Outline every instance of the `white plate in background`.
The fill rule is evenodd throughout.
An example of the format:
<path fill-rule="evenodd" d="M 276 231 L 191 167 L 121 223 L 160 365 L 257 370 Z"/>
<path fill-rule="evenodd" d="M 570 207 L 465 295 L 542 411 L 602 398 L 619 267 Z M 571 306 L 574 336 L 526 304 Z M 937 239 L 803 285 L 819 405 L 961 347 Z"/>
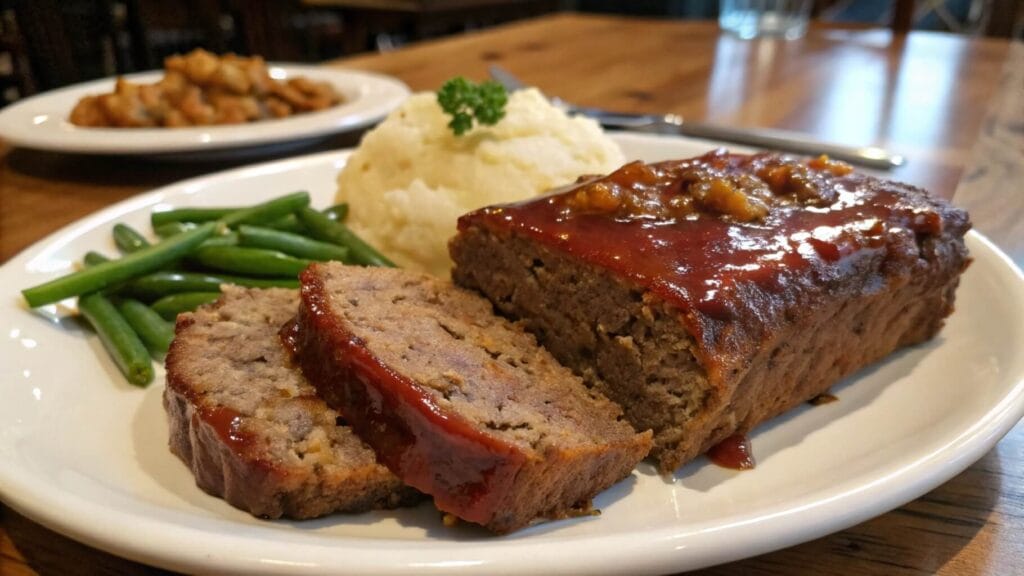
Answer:
<path fill-rule="evenodd" d="M 72 320 L 57 321 L 24 308 L 18 290 L 62 274 L 89 249 L 114 253 L 109 229 L 118 220 L 148 231 L 148 216 L 153 207 L 245 203 L 307 188 L 318 207 L 332 203 L 336 175 L 349 154 L 332 152 L 242 168 L 178 183 L 122 202 L 53 234 L 0 267 L 0 498 L 24 515 L 83 542 L 135 560 L 182 571 L 251 574 L 404 574 L 429 571 L 448 574 L 569 573 L 637 574 L 680 571 L 756 555 L 841 530 L 914 499 L 956 475 L 990 449 L 1023 416 L 1024 393 L 1024 278 L 1002 253 L 976 232 L 966 238 L 974 259 L 958 291 L 957 310 L 936 340 L 898 353 L 832 388 L 839 402 L 795 410 L 758 428 L 751 437 L 758 468 L 744 472 L 725 470 L 699 458 L 666 481 L 648 463 L 595 500 L 601 516 L 546 523 L 499 538 L 465 526 L 446 530 L 429 503 L 409 510 L 335 516 L 304 522 L 258 520 L 197 489 L 187 468 L 167 450 L 167 422 L 161 406 L 163 372 L 146 391 L 127 385 L 94 337 Z M 703 154 L 712 144 L 674 138 L 616 135 L 627 157 L 654 160 Z"/>
<path fill-rule="evenodd" d="M 242 124 L 173 128 L 92 128 L 75 126 L 67 120 L 73 108 L 83 96 L 112 92 L 116 79 L 110 78 L 87 82 L 46 92 L 17 102 L 0 111 L 0 137 L 12 145 L 57 152 L 134 155 L 188 154 L 196 159 L 215 150 L 222 159 L 228 151 L 265 152 L 274 147 L 281 150 L 341 132 L 368 126 L 382 119 L 410 95 L 408 87 L 396 78 L 364 71 L 286 64 L 267 66 L 272 77 L 279 80 L 300 76 L 331 84 L 343 98 L 342 102 L 330 108 L 279 119 L 270 119 Z M 162 77 L 163 70 L 126 75 L 126 79 L 139 83 L 154 83 Z"/>

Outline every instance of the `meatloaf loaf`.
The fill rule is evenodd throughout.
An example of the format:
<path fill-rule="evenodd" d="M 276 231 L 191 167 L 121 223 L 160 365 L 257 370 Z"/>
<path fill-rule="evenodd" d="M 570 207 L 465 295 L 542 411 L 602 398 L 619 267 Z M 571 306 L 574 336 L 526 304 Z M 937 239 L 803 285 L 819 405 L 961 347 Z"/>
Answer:
<path fill-rule="evenodd" d="M 199 488 L 259 517 L 311 518 L 338 511 L 352 512 L 394 507 L 418 500 L 422 495 L 404 486 L 342 422 L 340 415 L 315 396 L 315 391 L 293 364 L 277 333 L 282 324 L 294 316 L 298 307 L 298 290 L 256 290 L 225 286 L 223 296 L 215 303 L 178 317 L 176 335 L 166 360 L 167 378 L 163 402 L 170 419 L 170 447 L 192 470 Z"/>
<path fill-rule="evenodd" d="M 959 276 L 970 261 L 962 238 L 971 226 L 966 213 L 914 187 L 854 173 L 849 166 L 826 159 L 798 160 L 773 154 L 739 155 L 716 151 L 695 159 L 647 164 L 634 161 L 608 176 L 588 178 L 540 199 L 479 210 L 460 218 L 458 235 L 450 243 L 455 283 L 483 292 L 500 312 L 523 323 L 554 356 L 622 407 L 635 427 L 655 431 L 653 455 L 667 473 L 721 442 L 826 391 L 835 381 L 903 347 L 933 338 L 952 309 Z"/>
<path fill-rule="evenodd" d="M 335 263 L 311 265 L 301 276 L 302 301 L 295 333 L 301 366 L 324 400 L 344 413 L 355 431 L 375 449 L 380 460 L 406 483 L 433 496 L 437 508 L 502 534 L 541 518 L 557 518 L 578 513 L 599 492 L 628 475 L 651 448 L 650 432 L 639 434 L 624 420 L 620 409 L 558 363 L 528 334 L 495 314 L 489 302 L 477 295 L 430 276 L 393 269 L 350 267 Z"/>

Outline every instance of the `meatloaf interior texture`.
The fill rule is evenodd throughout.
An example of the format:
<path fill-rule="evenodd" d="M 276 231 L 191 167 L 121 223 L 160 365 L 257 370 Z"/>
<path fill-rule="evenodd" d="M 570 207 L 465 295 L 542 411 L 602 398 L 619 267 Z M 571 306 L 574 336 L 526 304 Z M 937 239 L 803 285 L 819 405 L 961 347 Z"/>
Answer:
<path fill-rule="evenodd" d="M 486 209 L 464 216 L 450 245 L 455 283 L 482 292 L 501 313 L 524 324 L 553 355 L 593 387 L 621 405 L 635 428 L 654 430 L 653 454 L 663 472 L 670 472 L 734 433 L 745 433 L 758 424 L 824 392 L 838 380 L 902 347 L 931 339 L 951 312 L 960 274 L 970 262 L 962 238 L 970 226 L 966 213 L 913 187 L 852 173 L 847 167 L 821 159 L 805 163 L 773 155 L 743 156 L 717 152 L 695 159 L 647 165 L 634 163 L 607 177 L 589 179 L 543 199 Z"/>
<path fill-rule="evenodd" d="M 489 301 L 431 276 L 393 269 L 351 267 L 333 263 L 312 265 L 302 276 L 302 301 L 296 333 L 301 365 L 326 402 L 345 413 L 354 429 L 376 450 L 381 461 L 410 485 L 432 495 L 439 509 L 503 534 L 541 518 L 559 518 L 577 513 L 599 492 L 628 475 L 651 447 L 650 432 L 639 434 L 624 420 L 621 409 L 553 359 L 529 334 L 494 313 Z"/>
<path fill-rule="evenodd" d="M 191 468 L 199 488 L 259 517 L 311 518 L 335 512 L 353 512 L 400 506 L 422 498 L 376 461 L 374 453 L 343 424 L 340 415 L 315 396 L 315 391 L 292 360 L 277 333 L 283 324 L 296 315 L 299 291 L 280 289 L 258 290 L 226 286 L 219 301 L 177 318 L 176 335 L 166 360 L 168 378 L 163 401 L 170 420 L 170 449 Z"/>

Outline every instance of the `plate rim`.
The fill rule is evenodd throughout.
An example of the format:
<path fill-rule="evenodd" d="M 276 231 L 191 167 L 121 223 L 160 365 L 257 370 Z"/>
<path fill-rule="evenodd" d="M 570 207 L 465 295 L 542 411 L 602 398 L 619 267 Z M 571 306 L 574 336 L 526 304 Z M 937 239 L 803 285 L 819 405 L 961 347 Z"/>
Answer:
<path fill-rule="evenodd" d="M 454 541 L 402 541 L 403 546 L 423 556 L 416 566 L 462 573 L 506 573 L 524 566 L 498 564 L 495 559 L 512 554 L 546 558 L 548 570 L 619 573 L 628 559 L 630 571 L 653 572 L 679 569 L 681 562 L 693 569 L 787 547 L 851 526 L 911 501 L 963 471 L 989 450 L 1024 416 L 1024 374 L 1015 374 L 1016 381 L 999 403 L 989 407 L 984 417 L 960 433 L 948 446 L 904 466 L 881 480 L 845 492 L 820 503 L 808 497 L 770 507 L 768 514 L 732 528 L 748 544 L 741 554 L 708 538 L 694 538 L 690 532 L 701 532 L 701 524 L 687 525 L 683 534 L 678 526 L 645 532 L 641 542 L 632 534 L 559 536 L 560 553 L 553 557 L 545 552 L 553 543 L 546 538 L 497 539 L 470 543 Z M 71 500 L 72 507 L 54 506 L 58 499 L 28 497 L 26 486 L 33 475 L 13 469 L 0 470 L 0 494 L 8 506 L 41 524 L 81 542 L 133 560 L 167 568 L 245 573 L 271 573 L 286 570 L 295 573 L 319 573 L 331 566 L 271 563 L 265 558 L 237 555 L 253 538 L 224 533 L 224 539 L 232 544 L 215 555 L 206 550 L 181 555 L 203 530 L 172 524 L 120 510 L 103 508 L 108 521 L 97 527 L 90 512 L 103 506 L 72 494 L 60 494 L 65 504 Z M 56 250 L 99 223 L 162 201 L 169 193 L 215 179 L 233 179 L 251 173 L 287 171 L 308 164 L 345 161 L 352 150 L 319 153 L 235 168 L 176 182 L 136 195 L 64 226 L 12 257 L 0 270 L 19 268 L 50 249 Z M 380 556 L 379 551 L 393 547 L 393 541 L 311 535 L 309 543 L 290 544 L 305 549 L 320 549 L 319 539 L 328 538 L 345 553 L 352 573 L 398 574 L 410 571 L 410 562 Z M 998 275 L 1012 279 L 1018 293 L 1024 294 L 1024 274 L 1005 253 L 978 231 L 971 230 L 966 238 L 993 259 Z M 788 514 L 794 519 L 785 530 L 763 531 L 760 526 L 766 519 Z M 846 505 L 851 497 L 874 500 L 875 506 L 850 509 Z M 615 140 L 651 140 L 650 136 L 614 135 Z M 457 546 L 464 560 L 453 562 L 448 552 Z M 895 491 L 882 481 L 904 479 Z M 701 561 L 693 564 L 692 549 L 699 548 Z M 598 550 L 617 550 L 612 554 L 594 554 Z M 125 536 L 124 527 L 131 526 L 131 536 Z M 180 551 L 172 555 L 167 549 L 176 547 Z M 677 546 L 689 536 L 682 549 Z M 154 547 L 154 538 L 163 542 Z M 814 512 L 808 520 L 806 510 Z"/>
<path fill-rule="evenodd" d="M 335 133 L 366 127 L 382 119 L 412 94 L 410 87 L 396 77 L 380 73 L 345 67 L 333 67 L 283 62 L 267 62 L 268 70 L 308 76 L 334 83 L 369 83 L 373 92 L 324 110 L 277 119 L 234 125 L 175 128 L 79 128 L 69 131 L 61 126 L 46 132 L 26 131 L 23 118 L 35 107 L 56 98 L 111 89 L 117 78 L 151 81 L 161 74 L 163 70 L 151 70 L 90 80 L 49 90 L 17 101 L 0 111 L 0 136 L 12 146 L 46 151 L 82 154 L 155 155 L 245 149 L 325 137 Z M 66 124 L 70 108 L 52 122 Z"/>

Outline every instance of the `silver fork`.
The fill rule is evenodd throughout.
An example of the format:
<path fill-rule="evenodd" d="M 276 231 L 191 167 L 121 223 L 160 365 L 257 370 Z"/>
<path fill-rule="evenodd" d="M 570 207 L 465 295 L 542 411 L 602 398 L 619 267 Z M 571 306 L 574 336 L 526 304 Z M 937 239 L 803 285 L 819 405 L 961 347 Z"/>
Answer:
<path fill-rule="evenodd" d="M 887 170 L 905 164 L 904 157 L 881 148 L 872 146 L 859 147 L 816 141 L 800 133 L 764 128 L 739 128 L 684 120 L 676 114 L 639 114 L 614 112 L 598 108 L 574 105 L 557 97 L 548 97 L 552 104 L 570 113 L 592 118 L 606 128 L 644 132 L 682 135 L 808 155 L 826 154 L 832 158 L 868 167 Z M 500 66 L 492 65 L 489 69 L 490 76 L 510 92 L 527 87 L 521 80 Z"/>

